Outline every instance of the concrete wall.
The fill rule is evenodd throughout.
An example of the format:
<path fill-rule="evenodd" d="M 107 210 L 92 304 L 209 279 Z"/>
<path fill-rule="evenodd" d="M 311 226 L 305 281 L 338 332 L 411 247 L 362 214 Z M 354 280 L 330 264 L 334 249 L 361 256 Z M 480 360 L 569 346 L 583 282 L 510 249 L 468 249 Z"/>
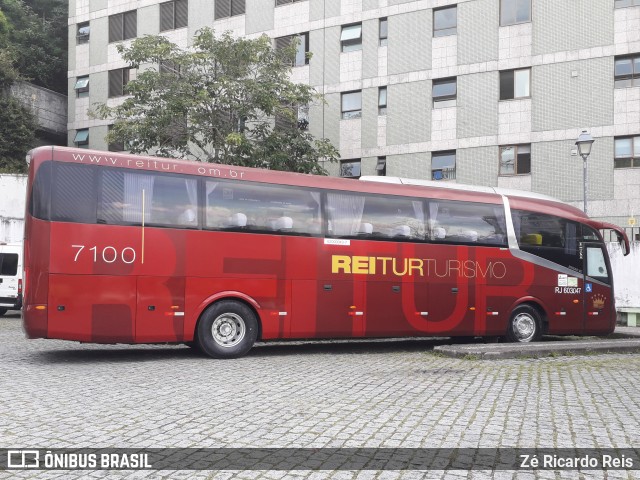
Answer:
<path fill-rule="evenodd" d="M 18 82 L 11 87 L 11 94 L 25 105 L 30 108 L 37 120 L 38 126 L 38 136 L 50 139 L 55 143 L 66 145 L 65 141 L 67 134 L 67 97 L 59 93 L 25 82 Z"/>
<path fill-rule="evenodd" d="M 27 183 L 27 176 L 19 174 L 0 174 L 0 191 L 2 194 L 0 201 L 0 242 L 18 242 L 23 240 L 26 187 Z"/>

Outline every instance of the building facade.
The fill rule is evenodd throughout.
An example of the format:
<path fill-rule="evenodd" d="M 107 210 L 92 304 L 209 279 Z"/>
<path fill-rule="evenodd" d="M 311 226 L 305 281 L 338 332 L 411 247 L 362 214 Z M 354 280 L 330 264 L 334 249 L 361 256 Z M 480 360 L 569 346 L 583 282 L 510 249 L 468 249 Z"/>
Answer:
<path fill-rule="evenodd" d="M 580 132 L 587 129 L 596 140 L 588 160 L 588 214 L 624 226 L 633 225 L 640 209 L 640 0 L 321 0 L 69 0 L 69 145 L 107 150 L 106 137 L 109 121 L 92 119 L 87 111 L 94 102 L 121 102 L 123 85 L 133 77 L 117 52 L 116 45 L 140 36 L 161 34 L 186 47 L 197 30 L 205 26 L 250 38 L 265 34 L 274 39 L 296 35 L 302 40 L 292 79 L 311 84 L 325 96 L 326 103 L 309 106 L 309 130 L 317 137 L 328 137 L 340 151 L 342 162 L 325 166 L 334 176 L 387 175 L 529 190 L 549 195 L 583 207 L 583 162 L 574 145 Z"/>

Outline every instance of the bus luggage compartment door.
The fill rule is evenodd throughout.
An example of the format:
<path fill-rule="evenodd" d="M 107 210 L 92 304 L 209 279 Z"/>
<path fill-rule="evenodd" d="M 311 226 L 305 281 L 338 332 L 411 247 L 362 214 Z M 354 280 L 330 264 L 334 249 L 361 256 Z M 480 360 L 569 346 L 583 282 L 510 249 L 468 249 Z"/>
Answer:
<path fill-rule="evenodd" d="M 293 321 L 291 325 L 291 338 L 338 338 L 361 337 L 364 333 L 363 329 L 365 312 L 364 297 L 364 285 L 362 281 L 327 280 L 298 280 L 293 282 L 292 289 L 292 299 Z"/>
<path fill-rule="evenodd" d="M 135 293 L 136 289 L 135 278 L 130 276 L 52 274 L 50 277 L 48 303 L 49 314 L 48 337 L 99 343 L 132 343 L 134 336 L 135 308 Z"/>
<path fill-rule="evenodd" d="M 135 333 L 136 342 L 181 342 L 184 336 L 183 329 L 185 310 L 185 281 L 184 277 L 138 277 L 137 288 L 137 315 Z"/>

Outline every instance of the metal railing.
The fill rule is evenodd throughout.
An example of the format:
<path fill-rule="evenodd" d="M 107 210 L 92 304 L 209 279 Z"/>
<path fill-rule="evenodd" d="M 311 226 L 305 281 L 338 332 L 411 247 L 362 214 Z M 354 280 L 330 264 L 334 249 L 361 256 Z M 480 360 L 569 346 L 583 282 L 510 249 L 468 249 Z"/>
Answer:
<path fill-rule="evenodd" d="M 630 242 L 640 242 L 640 227 L 624 227 L 625 232 L 628 237 Z M 610 230 L 605 230 L 601 232 L 606 243 L 607 242 L 616 242 L 618 241 L 614 231 Z"/>

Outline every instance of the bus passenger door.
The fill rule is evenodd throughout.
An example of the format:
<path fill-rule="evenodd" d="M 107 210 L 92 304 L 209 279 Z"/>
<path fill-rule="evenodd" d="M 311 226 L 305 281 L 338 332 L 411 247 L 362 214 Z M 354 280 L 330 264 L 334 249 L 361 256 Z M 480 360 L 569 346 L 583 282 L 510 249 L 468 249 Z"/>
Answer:
<path fill-rule="evenodd" d="M 135 341 L 140 342 L 180 342 L 183 338 L 183 328 L 185 309 L 184 295 L 185 291 L 185 277 L 144 277 L 140 276 L 137 283 L 137 311 L 135 331 Z"/>
<path fill-rule="evenodd" d="M 611 271 L 604 245 L 596 243 L 585 243 L 583 245 L 583 257 L 585 277 L 583 294 L 584 304 L 584 333 L 596 334 L 601 333 L 610 333 L 615 328 L 615 315 L 612 308 L 614 299 L 613 295 Z"/>

